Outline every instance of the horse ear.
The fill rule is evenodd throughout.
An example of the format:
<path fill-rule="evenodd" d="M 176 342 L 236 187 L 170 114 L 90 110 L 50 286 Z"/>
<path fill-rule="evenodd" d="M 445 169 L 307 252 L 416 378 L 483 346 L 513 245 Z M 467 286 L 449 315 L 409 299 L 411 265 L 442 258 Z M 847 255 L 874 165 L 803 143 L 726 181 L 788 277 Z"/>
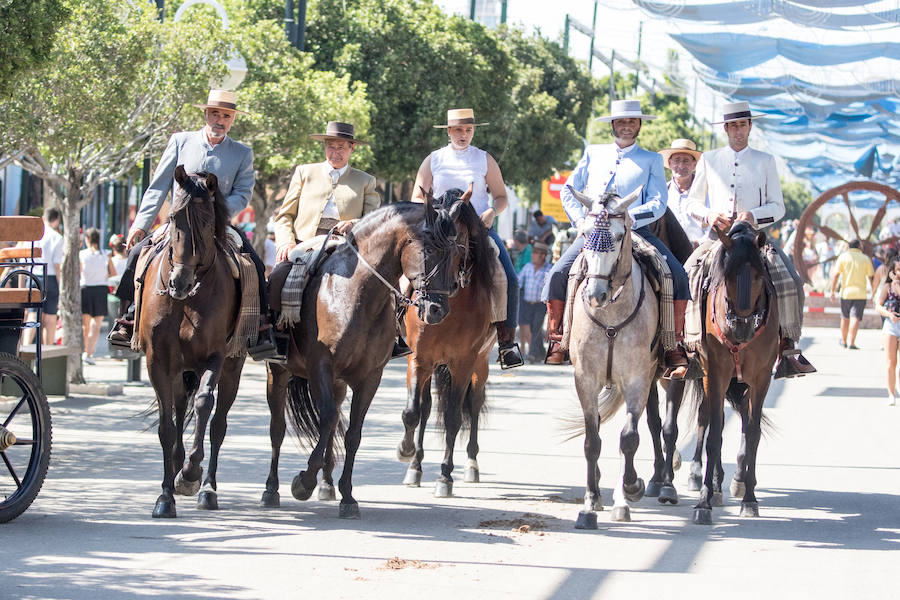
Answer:
<path fill-rule="evenodd" d="M 218 189 L 218 183 L 217 178 L 214 174 L 210 173 L 206 177 L 206 185 L 208 190 L 210 194 L 214 194 Z"/>
<path fill-rule="evenodd" d="M 625 212 L 629 206 L 641 197 L 644 186 L 640 186 L 630 194 L 625 197 L 620 199 L 612 209 L 612 212 L 619 213 Z"/>
<path fill-rule="evenodd" d="M 593 203 L 589 197 L 583 193 L 575 189 L 571 185 L 566 186 L 573 195 L 587 210 L 591 210 L 593 206 Z"/>
<path fill-rule="evenodd" d="M 474 183 L 470 183 L 469 187 L 467 189 L 463 194 L 460 199 L 463 202 L 467 203 L 469 202 L 473 192 Z"/>
<path fill-rule="evenodd" d="M 187 179 L 187 175 L 185 169 L 183 165 L 180 164 L 175 167 L 174 176 L 175 180 L 180 184 L 183 184 Z"/>
<path fill-rule="evenodd" d="M 713 226 L 713 230 L 714 230 L 718 238 L 726 249 L 731 249 L 733 241 L 727 234 L 717 227 Z"/>
<path fill-rule="evenodd" d="M 434 206 L 434 198 L 432 193 L 429 189 L 427 191 L 420 187 L 425 196 L 425 212 L 426 224 L 430 226 L 434 224 L 437 215 Z"/>
<path fill-rule="evenodd" d="M 767 237 L 765 231 L 757 231 L 756 242 L 758 248 L 761 249 L 763 248 L 767 241 Z"/>

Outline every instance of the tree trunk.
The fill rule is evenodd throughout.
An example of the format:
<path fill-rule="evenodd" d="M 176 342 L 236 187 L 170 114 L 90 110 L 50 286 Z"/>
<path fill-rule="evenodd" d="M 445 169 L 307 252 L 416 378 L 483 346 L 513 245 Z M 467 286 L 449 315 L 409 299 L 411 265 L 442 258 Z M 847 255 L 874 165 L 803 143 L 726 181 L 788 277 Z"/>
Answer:
<path fill-rule="evenodd" d="M 80 210 L 81 192 L 78 180 L 70 181 L 66 196 L 62 199 L 60 208 L 63 214 L 64 240 L 64 251 L 61 271 L 58 275 L 60 290 L 60 314 L 63 331 L 63 345 L 80 349 L 84 348 L 81 311 L 80 282 L 80 266 L 79 253 L 81 245 L 81 215 Z M 78 355 L 69 356 L 70 383 L 84 383 L 83 368 L 80 351 Z"/>

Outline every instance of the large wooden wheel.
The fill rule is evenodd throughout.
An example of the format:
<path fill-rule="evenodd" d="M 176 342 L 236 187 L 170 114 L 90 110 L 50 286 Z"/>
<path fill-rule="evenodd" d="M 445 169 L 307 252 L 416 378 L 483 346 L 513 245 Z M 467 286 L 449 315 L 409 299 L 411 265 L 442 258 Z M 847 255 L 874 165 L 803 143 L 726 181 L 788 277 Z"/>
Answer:
<path fill-rule="evenodd" d="M 900 203 L 900 192 L 888 186 L 871 181 L 854 181 L 832 188 L 824 192 L 805 209 L 799 221 L 797 233 L 792 251 L 794 262 L 801 277 L 806 283 L 810 283 L 807 270 L 803 267 L 803 250 L 806 231 L 815 226 L 827 237 L 835 241 L 849 241 L 859 239 L 864 253 L 872 257 L 877 247 L 892 244 L 900 240 L 900 236 L 891 236 L 880 241 L 873 239 L 885 216 L 890 202 Z M 841 197 L 849 212 L 849 224 L 851 232 L 845 237 L 819 219 L 817 223 L 816 215 L 823 206 L 835 197 Z M 863 221 L 855 215 L 849 197 L 850 192 L 859 190 L 873 192 L 884 197 L 883 203 L 877 210 L 868 227 L 861 227 Z"/>

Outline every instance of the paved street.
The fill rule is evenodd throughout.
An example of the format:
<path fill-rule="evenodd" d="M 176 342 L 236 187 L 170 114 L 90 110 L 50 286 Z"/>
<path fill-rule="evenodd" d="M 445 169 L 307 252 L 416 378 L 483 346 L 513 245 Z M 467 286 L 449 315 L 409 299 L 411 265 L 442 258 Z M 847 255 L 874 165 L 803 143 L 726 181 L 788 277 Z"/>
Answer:
<path fill-rule="evenodd" d="M 880 331 L 862 330 L 856 352 L 838 347 L 836 329 L 807 328 L 804 344 L 820 374 L 771 386 L 766 408 L 775 427 L 761 441 L 758 466 L 760 519 L 739 519 L 739 503 L 726 494 L 724 509 L 716 509 L 712 528 L 691 524 L 693 494 L 686 490 L 687 467 L 676 473 L 681 503 L 665 508 L 649 497 L 632 505 L 632 523 L 610 523 L 608 510 L 600 513 L 597 531 L 576 531 L 573 526 L 586 483 L 581 438 L 564 442 L 564 417 L 580 416 L 570 368 L 528 366 L 506 373 L 492 367 L 488 392 L 491 411 L 480 439 L 481 484 L 463 483 L 464 443 L 457 444 L 455 498 L 434 499 L 431 486 L 438 471 L 443 442 L 432 432 L 428 436 L 422 488 L 400 486 L 406 466 L 395 459 L 406 372 L 399 361 L 389 365 L 366 422 L 353 482 L 363 517 L 358 522 L 338 519 L 337 503 L 293 500 L 289 479 L 305 465 L 305 453 L 287 439 L 280 468 L 282 508 L 258 508 L 269 464 L 268 413 L 264 395 L 265 370 L 259 363 L 249 363 L 230 420 L 218 477 L 220 512 L 198 512 L 192 498 L 177 497 L 178 520 L 154 520 L 149 517 L 161 482 L 161 452 L 152 419 L 141 415 L 154 401 L 149 386 L 126 386 L 124 396 L 52 398 L 54 445 L 49 475 L 39 498 L 21 518 L 0 527 L 0 598 L 120 599 L 295 598 L 554 598 L 698 597 L 893 598 L 900 545 L 900 407 L 886 407 Z M 605 505 L 611 505 L 622 416 L 602 428 L 601 485 Z M 726 483 L 732 476 L 739 438 L 739 419 L 728 410 L 725 437 Z M 123 381 L 126 366 L 108 358 L 85 368 L 89 380 Z M 652 466 L 647 427 L 642 421 L 638 471 L 648 480 Z M 687 460 L 695 439 L 684 418 L 680 447 Z"/>

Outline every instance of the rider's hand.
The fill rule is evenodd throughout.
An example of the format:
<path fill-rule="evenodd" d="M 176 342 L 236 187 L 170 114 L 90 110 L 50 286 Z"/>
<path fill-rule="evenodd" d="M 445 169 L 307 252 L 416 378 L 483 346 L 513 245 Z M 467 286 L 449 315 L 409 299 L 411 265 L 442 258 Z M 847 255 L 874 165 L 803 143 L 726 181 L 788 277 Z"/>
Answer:
<path fill-rule="evenodd" d="M 146 232 L 142 229 L 137 228 L 129 231 L 126 243 L 126 252 L 130 251 L 133 246 L 138 243 L 142 241 L 146 236 Z"/>
<path fill-rule="evenodd" d="M 494 208 L 489 208 L 481 214 L 482 221 L 487 228 L 491 228 L 496 215 Z"/>
<path fill-rule="evenodd" d="M 743 211 L 738 214 L 736 218 L 737 221 L 745 221 L 751 224 L 755 229 L 756 225 L 756 220 L 754 216 L 751 212 L 747 211 Z"/>
<path fill-rule="evenodd" d="M 288 255 L 293 248 L 298 244 L 295 243 L 288 243 L 281 246 L 277 249 L 276 256 L 276 262 L 283 262 L 288 260 Z"/>
<path fill-rule="evenodd" d="M 726 233 L 730 228 L 732 224 L 732 219 L 730 214 L 724 213 L 710 212 L 707 216 L 707 224 L 718 229 Z"/>
<path fill-rule="evenodd" d="M 346 235 L 353 227 L 356 223 L 356 220 L 346 220 L 344 221 L 339 221 L 336 227 L 336 233 L 342 235 Z"/>

